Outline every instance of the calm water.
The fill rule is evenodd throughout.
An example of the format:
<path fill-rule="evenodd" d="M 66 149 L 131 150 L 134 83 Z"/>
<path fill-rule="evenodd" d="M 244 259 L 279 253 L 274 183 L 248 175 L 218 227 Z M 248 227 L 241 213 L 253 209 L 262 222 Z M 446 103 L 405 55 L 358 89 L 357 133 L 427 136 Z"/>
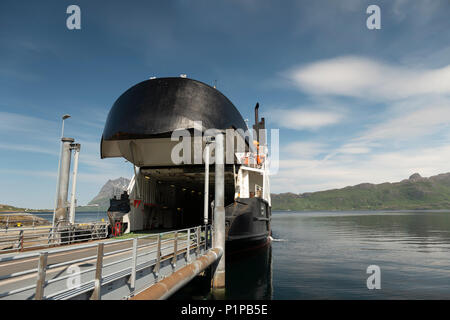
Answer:
<path fill-rule="evenodd" d="M 271 247 L 237 257 L 227 258 L 227 299 L 450 299 L 450 212 L 314 212 L 309 213 L 293 212 L 273 212 L 272 225 L 274 241 Z M 208 286 L 194 283 L 179 292 L 173 299 L 207 299 Z M 381 270 L 381 290 L 368 290 L 366 284 L 368 276 L 366 270 L 369 265 L 378 265 Z M 88 212 L 76 214 L 76 222 L 97 221 L 108 218 L 104 212 Z M 52 213 L 38 213 L 45 218 L 52 219 Z"/>
<path fill-rule="evenodd" d="M 96 212 L 76 212 L 75 217 L 75 222 L 78 223 L 83 223 L 101 221 L 101 219 L 104 219 L 104 221 L 108 221 L 108 218 L 106 212 L 104 212 L 98 211 L 100 212 L 94 211 Z M 53 212 L 34 212 L 33 214 L 40 217 L 47 219 L 50 222 L 52 222 L 53 216 Z"/>
<path fill-rule="evenodd" d="M 273 213 L 273 233 L 276 240 L 273 244 L 273 299 L 450 299 L 450 212 L 351 212 L 329 213 Z M 367 276 L 366 267 L 373 264 L 381 267 L 381 290 L 368 290 L 366 284 Z"/>
<path fill-rule="evenodd" d="M 291 212 L 274 212 L 272 223 L 273 235 L 275 239 L 270 248 L 232 261 L 227 260 L 227 299 L 450 299 L 450 212 L 313 212 L 309 213 Z M 381 270 L 381 290 L 368 290 L 366 283 L 369 276 L 366 272 L 368 265 L 378 265 Z M 199 298 L 199 293 L 192 293 L 191 287 L 173 298 L 179 299 L 186 298 L 186 292 L 194 298 Z"/>

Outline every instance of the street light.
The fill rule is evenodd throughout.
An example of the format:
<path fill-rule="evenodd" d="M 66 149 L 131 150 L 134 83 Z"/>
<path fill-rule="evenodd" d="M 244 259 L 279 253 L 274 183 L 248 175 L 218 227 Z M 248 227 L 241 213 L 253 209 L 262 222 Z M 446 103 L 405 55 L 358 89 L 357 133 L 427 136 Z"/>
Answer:
<path fill-rule="evenodd" d="M 69 118 L 72 117 L 68 114 L 66 114 L 62 116 L 62 127 L 61 138 L 63 138 L 64 130 L 64 120 Z M 59 170 L 58 171 L 59 173 Z"/>

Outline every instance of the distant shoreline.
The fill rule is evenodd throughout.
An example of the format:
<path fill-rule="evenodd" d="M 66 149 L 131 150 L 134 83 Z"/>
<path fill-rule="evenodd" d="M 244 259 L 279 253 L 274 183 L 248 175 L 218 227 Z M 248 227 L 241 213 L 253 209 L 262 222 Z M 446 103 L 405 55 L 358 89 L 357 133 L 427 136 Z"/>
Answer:
<path fill-rule="evenodd" d="M 342 210 L 297 210 L 275 209 L 272 208 L 272 212 L 295 213 L 334 213 L 351 212 L 355 212 L 355 213 L 359 212 L 366 213 L 376 212 L 383 213 L 381 212 L 391 213 L 400 212 L 398 213 L 405 212 L 425 212 L 446 213 L 450 213 L 450 209 L 371 209 L 363 210 L 365 209 Z"/>

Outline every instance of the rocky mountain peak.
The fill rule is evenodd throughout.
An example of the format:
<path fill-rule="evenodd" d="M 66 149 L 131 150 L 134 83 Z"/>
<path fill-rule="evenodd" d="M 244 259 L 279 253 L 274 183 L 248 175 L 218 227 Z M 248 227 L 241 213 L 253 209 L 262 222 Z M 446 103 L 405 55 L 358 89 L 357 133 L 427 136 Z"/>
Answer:
<path fill-rule="evenodd" d="M 109 199 L 115 196 L 120 195 L 123 191 L 127 189 L 130 182 L 130 180 L 123 177 L 121 177 L 113 180 L 109 179 L 101 189 L 97 196 L 90 201 L 89 204 L 94 204 L 105 205 L 109 204 Z"/>
<path fill-rule="evenodd" d="M 409 178 L 409 180 L 414 181 L 418 181 L 423 179 L 419 173 L 416 173 L 412 174 Z"/>

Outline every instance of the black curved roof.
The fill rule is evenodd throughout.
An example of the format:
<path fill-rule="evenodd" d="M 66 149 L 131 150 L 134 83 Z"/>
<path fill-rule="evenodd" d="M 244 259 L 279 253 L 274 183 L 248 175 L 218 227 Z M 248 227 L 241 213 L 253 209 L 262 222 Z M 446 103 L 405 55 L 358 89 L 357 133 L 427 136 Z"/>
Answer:
<path fill-rule="evenodd" d="M 102 140 L 142 139 L 155 137 L 170 136 L 171 132 L 179 128 L 189 128 L 193 121 L 201 121 L 204 129 L 214 128 L 219 129 L 226 129 L 231 128 L 247 130 L 247 126 L 239 112 L 229 99 L 216 89 L 202 82 L 186 78 L 170 77 L 172 78 L 158 78 L 144 81 L 135 85 L 123 93 L 115 102 L 108 115 L 103 133 Z"/>

